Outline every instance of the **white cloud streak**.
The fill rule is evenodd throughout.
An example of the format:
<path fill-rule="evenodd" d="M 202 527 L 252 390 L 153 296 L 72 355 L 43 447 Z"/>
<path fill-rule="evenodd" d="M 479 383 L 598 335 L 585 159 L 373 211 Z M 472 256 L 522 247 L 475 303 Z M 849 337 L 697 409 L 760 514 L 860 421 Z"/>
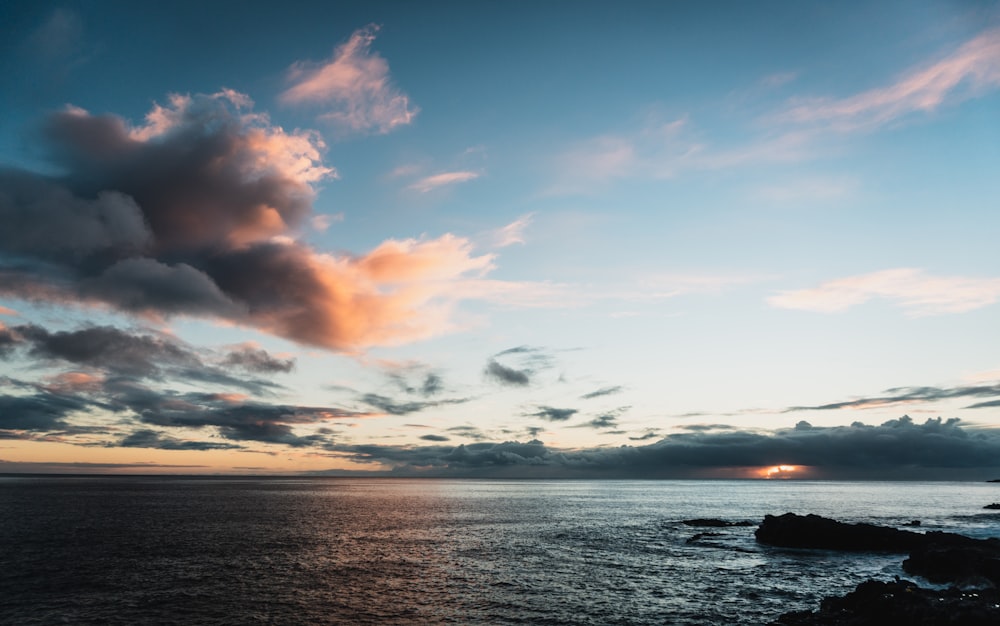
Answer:
<path fill-rule="evenodd" d="M 897 268 L 828 281 L 814 288 L 781 292 L 769 298 L 768 303 L 774 307 L 827 313 L 841 312 L 876 298 L 886 299 L 901 307 L 908 316 L 914 317 L 961 313 L 988 306 L 1000 300 L 1000 278 L 975 278 L 955 276 L 932 276 L 919 269 Z"/>

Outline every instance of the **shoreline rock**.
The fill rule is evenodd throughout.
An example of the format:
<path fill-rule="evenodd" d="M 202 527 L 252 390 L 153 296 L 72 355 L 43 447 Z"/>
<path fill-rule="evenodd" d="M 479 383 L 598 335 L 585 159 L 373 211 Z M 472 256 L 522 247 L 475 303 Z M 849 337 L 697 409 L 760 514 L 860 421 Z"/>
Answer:
<path fill-rule="evenodd" d="M 891 624 L 911 624 L 915 625 L 958 624 L 965 626 L 986 626 L 1000 624 L 1000 593 L 995 589 L 965 591 L 955 588 L 936 590 L 922 588 L 910 581 L 899 579 L 893 582 L 865 581 L 858 585 L 854 591 L 840 597 L 828 597 L 823 599 L 818 611 L 798 611 L 783 614 L 769 626 L 883 626 Z"/>
<path fill-rule="evenodd" d="M 937 532 L 919 533 L 869 524 L 849 524 L 815 515 L 800 516 L 789 513 L 779 516 L 767 515 L 755 533 L 758 543 L 780 547 L 823 549 L 856 552 L 904 552 L 910 555 L 901 565 L 907 573 L 920 576 L 932 583 L 952 584 L 948 590 L 923 589 L 910 581 L 897 579 L 893 582 L 866 581 L 844 596 L 823 598 L 820 610 L 786 613 L 771 624 L 782 626 L 859 626 L 893 624 L 1000 624 L 1000 539 L 977 539 L 953 533 Z M 974 591 L 963 590 L 954 585 L 981 587 Z"/>

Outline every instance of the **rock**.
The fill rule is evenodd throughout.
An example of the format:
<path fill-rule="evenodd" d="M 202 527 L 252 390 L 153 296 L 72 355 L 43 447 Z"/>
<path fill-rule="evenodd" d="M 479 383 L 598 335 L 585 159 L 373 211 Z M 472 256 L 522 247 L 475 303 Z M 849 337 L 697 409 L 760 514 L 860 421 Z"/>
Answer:
<path fill-rule="evenodd" d="M 994 546 L 983 545 L 979 546 L 943 546 L 931 544 L 911 551 L 910 556 L 902 564 L 903 569 L 908 573 L 921 576 L 932 583 L 946 583 L 981 586 L 985 583 L 995 586 L 1000 585 L 1000 549 Z"/>
<path fill-rule="evenodd" d="M 771 624 L 779 626 L 881 626 L 889 624 L 911 624 L 915 625 L 956 624 L 968 626 L 1000 625 L 1000 593 L 995 589 L 967 592 L 954 588 L 943 590 L 922 589 L 910 581 L 881 582 L 869 580 L 858 585 L 856 589 L 842 597 L 829 597 L 822 600 L 819 611 L 801 611 L 784 614 Z"/>
<path fill-rule="evenodd" d="M 784 547 L 826 549 L 850 551 L 897 552 L 904 553 L 926 542 L 926 535 L 892 528 L 863 523 L 855 524 L 847 524 L 812 514 L 800 517 L 792 512 L 779 516 L 766 515 L 755 534 L 757 541 L 762 544 Z"/>
<path fill-rule="evenodd" d="M 1000 509 L 1000 503 L 992 503 L 982 507 L 985 509 Z"/>
<path fill-rule="evenodd" d="M 913 520 L 902 525 L 912 527 L 917 527 L 921 526 L 921 521 L 919 520 Z"/>
<path fill-rule="evenodd" d="M 746 526 L 750 526 L 754 525 L 753 522 L 743 521 L 732 522 L 718 519 L 708 519 L 701 518 L 697 519 L 685 520 L 681 522 L 687 526 L 700 527 L 723 527 Z"/>
<path fill-rule="evenodd" d="M 976 539 L 957 534 L 934 531 L 925 533 L 918 533 L 868 524 L 848 524 L 814 515 L 800 516 L 789 513 L 778 517 L 767 515 L 755 533 L 758 543 L 783 547 L 827 549 L 847 551 L 908 552 L 910 557 L 903 562 L 903 568 L 908 573 L 921 576 L 934 583 L 971 584 L 990 584 L 1000 587 L 1000 539 Z"/>

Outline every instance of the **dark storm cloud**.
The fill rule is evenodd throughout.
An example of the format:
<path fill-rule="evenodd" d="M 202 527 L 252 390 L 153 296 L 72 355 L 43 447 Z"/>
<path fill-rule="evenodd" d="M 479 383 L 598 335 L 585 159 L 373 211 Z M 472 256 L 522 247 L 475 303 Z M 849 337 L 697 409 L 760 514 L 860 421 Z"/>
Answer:
<path fill-rule="evenodd" d="M 546 406 L 538 406 L 537 412 L 523 414 L 528 417 L 537 417 L 551 421 L 565 421 L 569 419 L 579 411 L 577 409 L 557 408 Z"/>
<path fill-rule="evenodd" d="M 460 404 L 465 403 L 471 400 L 470 398 L 460 398 L 425 401 L 397 401 L 382 395 L 369 393 L 361 396 L 360 400 L 367 405 L 386 413 L 393 415 L 405 415 L 422 411 L 426 409 L 441 406 Z"/>
<path fill-rule="evenodd" d="M 525 370 L 519 370 L 502 365 L 494 359 L 489 359 L 483 373 L 487 378 L 504 385 L 513 386 L 527 386 L 530 384 L 529 371 Z"/>
<path fill-rule="evenodd" d="M 217 442 L 195 441 L 186 441 L 167 436 L 152 430 L 138 430 L 123 438 L 114 445 L 121 447 L 151 448 L 167 450 L 204 450 L 227 449 L 241 449 L 239 445 Z"/>
<path fill-rule="evenodd" d="M 809 466 L 828 478 L 843 475 L 876 477 L 883 476 L 928 478 L 937 472 L 977 469 L 996 471 L 1000 466 L 1000 431 L 993 429 L 966 429 L 956 420 L 931 419 L 919 425 L 906 416 L 875 426 L 859 424 L 835 427 L 814 427 L 803 421 L 793 428 L 767 432 L 730 431 L 718 432 L 689 432 L 672 434 L 650 445 L 568 450 L 549 449 L 539 441 L 492 443 L 485 442 L 454 447 L 347 446 L 336 449 L 359 462 L 389 463 L 399 472 L 425 472 L 427 467 L 442 475 L 569 475 L 643 477 L 692 476 L 714 468 L 765 467 L 782 464 Z"/>
<path fill-rule="evenodd" d="M 7 329 L 16 342 L 11 344 L 26 347 L 28 356 L 45 361 L 59 361 L 102 370 L 111 374 L 159 380 L 170 377 L 240 388 L 254 393 L 267 394 L 281 386 L 270 381 L 230 375 L 223 369 L 207 364 L 196 351 L 171 336 L 157 333 L 140 334 L 109 326 L 90 326 L 75 330 L 52 332 L 40 326 L 28 324 Z M 275 360 L 263 350 L 244 350 L 227 354 L 224 364 L 231 365 L 234 357 L 245 369 L 282 368 L 286 362 Z"/>
<path fill-rule="evenodd" d="M 865 409 L 917 402 L 934 402 L 957 398 L 986 397 L 1000 397 L 1000 384 L 965 386 L 948 388 L 930 387 L 929 386 L 892 388 L 885 391 L 884 395 L 860 398 L 852 400 L 813 406 L 798 406 L 786 408 L 785 412 L 834 410 L 847 409 Z M 968 408 L 982 408 L 981 403 Z"/>
<path fill-rule="evenodd" d="M 621 386 L 613 386 L 599 389 L 595 391 L 580 396 L 581 399 L 589 399 L 621 393 L 625 389 Z"/>

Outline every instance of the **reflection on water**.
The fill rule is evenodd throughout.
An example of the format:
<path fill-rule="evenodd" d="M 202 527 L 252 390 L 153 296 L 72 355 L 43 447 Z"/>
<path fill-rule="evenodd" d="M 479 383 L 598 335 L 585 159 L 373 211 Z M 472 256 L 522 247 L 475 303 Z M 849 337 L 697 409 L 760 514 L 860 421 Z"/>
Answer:
<path fill-rule="evenodd" d="M 758 520 L 766 513 L 813 512 L 845 520 L 897 524 L 919 517 L 924 528 L 999 535 L 1000 516 L 982 515 L 981 504 L 997 500 L 995 485 L 903 483 L 480 481 L 352 479 L 234 479 L 80 478 L 72 479 L 0 479 L 0 623 L 185 624 L 410 624 L 414 623 L 647 624 L 764 623 L 784 611 L 814 607 L 820 596 L 847 591 L 865 577 L 890 578 L 899 571 L 899 557 L 787 551 L 756 546 L 752 527 L 721 528 L 689 542 L 697 531 L 679 522 L 696 517 Z"/>

